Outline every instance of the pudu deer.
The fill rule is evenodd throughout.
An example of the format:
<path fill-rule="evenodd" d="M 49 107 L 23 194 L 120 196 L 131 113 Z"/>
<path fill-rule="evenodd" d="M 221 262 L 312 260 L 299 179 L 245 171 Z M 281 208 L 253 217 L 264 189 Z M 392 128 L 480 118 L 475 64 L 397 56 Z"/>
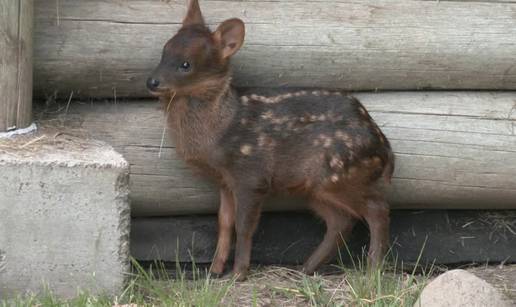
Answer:
<path fill-rule="evenodd" d="M 252 95 L 238 97 L 231 83 L 230 59 L 243 45 L 245 33 L 244 23 L 236 18 L 225 21 L 213 32 L 206 26 L 197 0 L 188 3 L 187 13 L 178 32 L 165 44 L 160 62 L 147 81 L 149 91 L 160 98 L 167 112 L 167 120 L 179 155 L 189 165 L 215 180 L 220 186 L 220 206 L 218 214 L 218 241 L 211 272 L 222 274 L 230 252 L 233 234 L 236 233 L 236 240 L 233 273 L 240 280 L 245 279 L 250 263 L 253 234 L 259 221 L 262 202 L 271 193 L 284 193 L 301 195 L 307 198 L 310 208 L 325 221 L 327 229 L 323 240 L 303 266 L 304 272 L 311 274 L 322 264 L 333 256 L 342 240 L 350 233 L 356 221 L 363 218 L 370 229 L 369 264 L 375 266 L 381 262 L 388 246 L 389 236 L 389 209 L 382 186 L 390 181 L 394 166 L 394 157 L 388 140 L 359 101 L 336 91 L 295 91 L 271 97 Z"/>

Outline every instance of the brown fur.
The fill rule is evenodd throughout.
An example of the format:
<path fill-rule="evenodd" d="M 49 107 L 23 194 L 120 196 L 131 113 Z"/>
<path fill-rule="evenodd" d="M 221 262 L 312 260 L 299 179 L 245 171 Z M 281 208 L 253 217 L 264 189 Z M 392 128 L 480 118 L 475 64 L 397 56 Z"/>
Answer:
<path fill-rule="evenodd" d="M 198 3 L 194 0 L 190 4 L 182 29 L 165 46 L 161 62 L 149 78 L 148 85 L 150 91 L 159 96 L 166 110 L 178 154 L 191 166 L 217 181 L 221 187 L 221 203 L 219 211 L 219 236 L 212 271 L 221 274 L 229 255 L 234 230 L 236 234 L 235 261 L 233 271 L 241 279 L 245 278 L 250 261 L 252 237 L 258 223 L 263 200 L 272 193 L 300 194 L 310 200 L 310 207 L 327 223 L 327 232 L 322 242 L 305 264 L 304 270 L 310 274 L 321 264 L 331 258 L 341 241 L 351 230 L 357 219 L 364 219 L 369 226 L 371 237 L 369 258 L 372 265 L 379 264 L 388 246 L 389 224 L 389 209 L 380 183 L 390 180 L 394 166 L 394 157 L 388 141 L 360 102 L 337 91 L 318 90 L 312 91 L 294 91 L 270 97 L 255 95 L 238 96 L 232 86 L 228 60 L 242 45 L 245 31 L 243 22 L 234 18 L 225 22 L 213 33 L 204 24 Z"/>

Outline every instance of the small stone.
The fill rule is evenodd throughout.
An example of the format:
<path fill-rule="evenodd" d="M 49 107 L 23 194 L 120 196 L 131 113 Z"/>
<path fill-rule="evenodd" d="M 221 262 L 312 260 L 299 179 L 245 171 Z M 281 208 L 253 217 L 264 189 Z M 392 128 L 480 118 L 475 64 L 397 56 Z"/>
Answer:
<path fill-rule="evenodd" d="M 414 307 L 457 307 L 486 306 L 509 307 L 510 305 L 496 289 L 485 281 L 474 275 L 464 270 L 459 269 L 449 271 L 437 277 L 424 288 L 419 298 L 414 305 Z"/>

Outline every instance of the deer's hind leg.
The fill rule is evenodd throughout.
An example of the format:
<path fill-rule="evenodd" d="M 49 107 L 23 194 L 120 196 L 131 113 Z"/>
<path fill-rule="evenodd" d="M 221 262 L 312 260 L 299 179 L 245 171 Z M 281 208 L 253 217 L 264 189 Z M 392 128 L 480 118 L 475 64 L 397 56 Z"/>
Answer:
<path fill-rule="evenodd" d="M 373 268 L 381 264 L 389 246 L 389 229 L 390 225 L 389 206 L 383 197 L 375 197 L 367 200 L 366 207 L 364 214 L 364 218 L 368 225 L 370 233 L 370 242 L 368 256 L 369 266 Z"/>
<path fill-rule="evenodd" d="M 303 266 L 303 271 L 307 274 L 312 274 L 321 265 L 325 263 L 335 256 L 337 250 L 344 242 L 344 241 L 349 235 L 356 221 L 351 215 L 340 209 L 332 205 L 322 202 L 313 200 L 311 203 L 312 210 L 326 222 L 326 232 L 322 241 Z"/>

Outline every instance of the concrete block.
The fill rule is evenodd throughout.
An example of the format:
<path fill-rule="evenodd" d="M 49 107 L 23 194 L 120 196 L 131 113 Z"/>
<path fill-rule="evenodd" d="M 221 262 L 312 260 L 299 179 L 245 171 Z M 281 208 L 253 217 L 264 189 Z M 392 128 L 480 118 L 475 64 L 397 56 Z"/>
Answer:
<path fill-rule="evenodd" d="M 0 298 L 24 293 L 41 291 L 45 286 L 61 297 L 74 296 L 79 288 L 94 293 L 114 294 L 122 289 L 129 267 L 129 240 L 130 210 L 128 198 L 129 165 L 124 158 L 109 146 L 100 142 L 75 138 L 64 141 L 66 137 L 40 134 L 16 140 L 0 140 Z"/>

